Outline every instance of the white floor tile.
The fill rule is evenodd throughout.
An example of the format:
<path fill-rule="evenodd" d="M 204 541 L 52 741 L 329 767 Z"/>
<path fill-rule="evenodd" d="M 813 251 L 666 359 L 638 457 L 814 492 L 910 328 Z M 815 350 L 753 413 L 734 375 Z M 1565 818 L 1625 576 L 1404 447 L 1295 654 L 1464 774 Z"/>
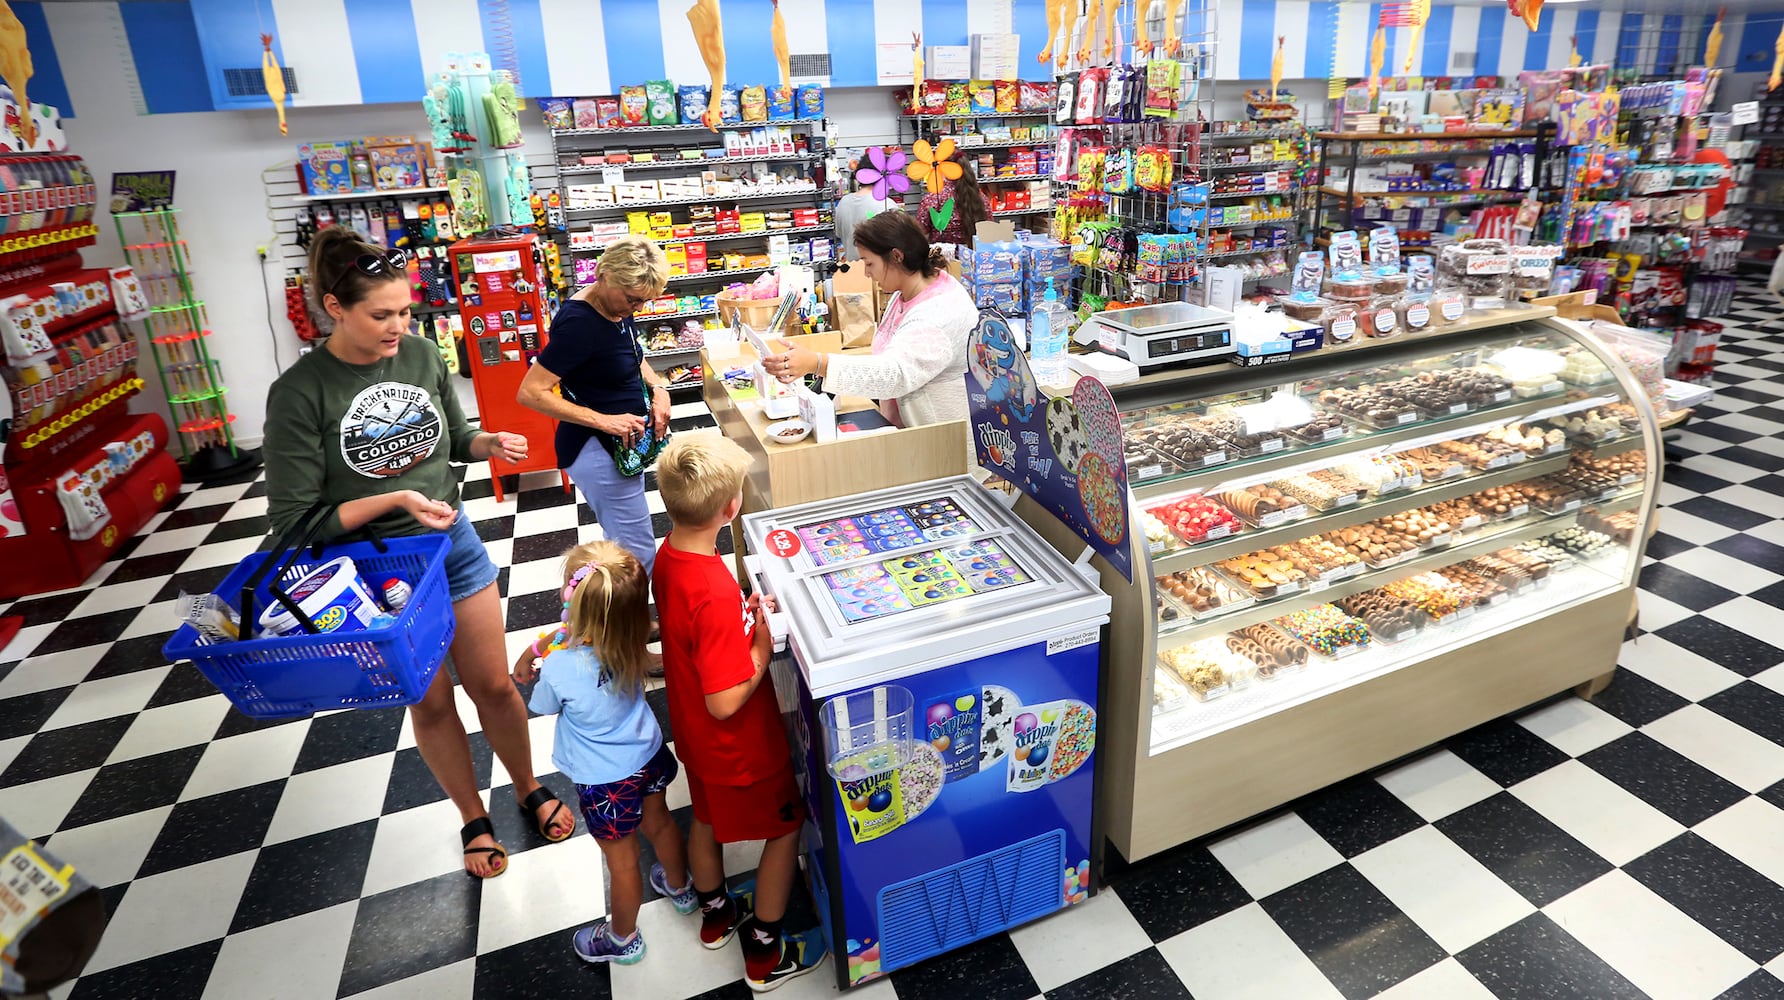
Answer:
<path fill-rule="evenodd" d="M 478 952 L 487 953 L 546 934 L 579 926 L 603 915 L 606 885 L 603 861 L 599 846 L 589 837 L 576 837 L 561 844 L 551 845 L 509 857 L 509 870 L 497 879 L 484 882 L 478 928 Z"/>
<path fill-rule="evenodd" d="M 1674 603 L 1646 590 L 1638 590 L 1638 599 L 1640 610 L 1640 627 L 1651 632 L 1690 617 L 1696 613 L 1687 608 Z"/>
<path fill-rule="evenodd" d="M 252 484 L 244 482 L 211 487 L 203 487 L 192 492 L 180 506 L 188 510 L 209 506 L 233 503 L 241 499 Z"/>
<path fill-rule="evenodd" d="M 1754 682 L 1784 695 L 1784 663 L 1772 668 L 1758 674 L 1750 679 Z"/>
<path fill-rule="evenodd" d="M 513 540 L 509 539 L 500 539 L 485 543 L 486 552 L 489 557 L 498 567 L 512 565 Z"/>
<path fill-rule="evenodd" d="M 141 608 L 150 603 L 166 582 L 160 576 L 152 578 L 96 588 L 68 617 L 72 619 L 133 608 Z M 173 551 L 187 546 L 177 545 L 157 551 Z M 152 535 L 143 545 L 159 540 L 160 535 Z M 208 534 L 212 526 L 192 529 Z"/>
<path fill-rule="evenodd" d="M 528 720 L 529 741 L 532 768 L 535 777 L 552 773 L 559 768 L 551 761 L 558 715 L 534 717 Z M 498 756 L 492 763 L 491 790 L 513 783 L 512 778 Z M 574 807 L 574 801 L 565 804 Z"/>
<path fill-rule="evenodd" d="M 1288 812 L 1209 844 L 1209 849 L 1253 898 L 1261 899 L 1343 862 L 1343 857 L 1295 813 Z"/>
<path fill-rule="evenodd" d="M 208 742 L 231 707 L 227 699 L 219 694 L 150 709 L 140 713 L 107 759 L 108 764 L 138 758 Z"/>
<path fill-rule="evenodd" d="M 250 996 L 265 1000 L 300 1000 L 330 996 L 337 990 L 354 925 L 358 902 L 351 901 L 226 937 L 202 995 L 207 1000 L 232 1000 Z"/>
<path fill-rule="evenodd" d="M 256 535 L 245 538 L 207 544 L 198 546 L 180 567 L 180 572 L 187 572 L 198 569 L 227 566 L 232 566 L 259 549 L 264 540 Z"/>
<path fill-rule="evenodd" d="M 1403 801 L 1426 821 L 1435 821 L 1500 792 L 1500 786 L 1448 750 L 1437 750 L 1411 762 L 1377 775 L 1376 780 Z"/>
<path fill-rule="evenodd" d="M 139 713 L 154 695 L 172 668 L 168 666 L 145 669 L 118 676 L 83 682 L 62 703 L 43 725 L 45 731 Z"/>
<path fill-rule="evenodd" d="M 4 816 L 8 823 L 27 837 L 34 839 L 46 837 L 57 829 L 97 773 L 96 768 L 11 786 L 0 789 L 0 816 Z"/>
<path fill-rule="evenodd" d="M 380 819 L 361 892 L 364 898 L 463 868 L 463 862 L 457 832 L 461 824 L 458 811 L 449 800 L 443 800 L 388 815 Z"/>
<path fill-rule="evenodd" d="M 1352 859 L 1352 864 L 1448 953 L 1457 953 L 1519 921 L 1536 908 L 1436 828 L 1427 825 Z"/>
<path fill-rule="evenodd" d="M 1700 454 L 1691 456 L 1681 463 L 1682 467 L 1716 477 L 1732 483 L 1744 483 L 1765 474 L 1764 470 L 1708 455 Z M 1717 449 L 1728 447 L 1728 443 L 1715 439 L 1701 438 L 1700 443 L 1707 449 Z"/>
<path fill-rule="evenodd" d="M 1570 760 L 1509 789 L 1514 795 L 1589 848 L 1618 866 L 1629 862 L 1682 833 L 1684 827 L 1577 760 Z"/>
<path fill-rule="evenodd" d="M 515 564 L 510 569 L 508 594 L 510 598 L 547 591 L 558 591 L 562 585 L 562 561 L 558 559 L 547 559 Z"/>
<path fill-rule="evenodd" d="M 268 846 L 375 818 L 380 815 L 396 753 L 390 752 L 295 775 L 287 782 L 265 838 Z"/>
<path fill-rule="evenodd" d="M 120 635 L 120 640 L 170 632 L 179 625 L 178 613 L 175 609 L 178 600 L 169 600 L 147 606 Z"/>
<path fill-rule="evenodd" d="M 526 537 L 531 535 L 576 528 L 579 522 L 578 507 L 574 505 L 561 505 L 517 514 L 515 537 Z"/>
<path fill-rule="evenodd" d="M 1713 610 L 1715 620 L 1733 629 L 1768 641 L 1775 645 L 1784 644 L 1784 610 L 1747 596 L 1742 596 L 1718 606 Z"/>
<path fill-rule="evenodd" d="M 1784 518 L 1784 498 L 1744 484 L 1738 484 L 1709 494 L 1716 499 L 1775 518 Z M 1764 450 L 1757 441 L 1749 445 L 1759 450 Z"/>
<path fill-rule="evenodd" d="M 1699 546 L 1712 543 L 1736 533 L 1731 529 L 1676 509 L 1666 509 L 1659 514 L 1659 530 Z"/>
<path fill-rule="evenodd" d="M 243 852 L 134 881 L 110 919 L 98 949 L 85 971 L 91 974 L 224 936 L 234 917 L 234 906 L 218 906 L 218 900 L 238 900 L 251 872 L 257 851 Z"/>
<path fill-rule="evenodd" d="M 1763 967 L 1766 971 L 1777 977 L 1780 981 L 1784 981 L 1784 954 L 1778 957 Z"/>
<path fill-rule="evenodd" d="M 180 551 L 196 550 L 215 529 L 215 524 L 204 524 L 186 528 L 156 531 L 145 538 L 132 553 L 132 557 Z"/>
<path fill-rule="evenodd" d="M 32 740 L 35 734 L 26 734 L 24 735 L 0 740 L 0 774 L 4 772 L 24 749 L 27 744 Z"/>
<path fill-rule="evenodd" d="M 1644 732 L 1688 758 L 1750 792 L 1757 792 L 1784 779 L 1784 748 L 1700 705 L 1690 705 L 1643 727 Z"/>
<path fill-rule="evenodd" d="M 1375 1000 L 1494 1000 L 1494 995 L 1468 972 L 1453 956 L 1377 995 Z"/>
<path fill-rule="evenodd" d="M 474 523 L 516 514 L 517 502 L 515 494 L 509 494 L 504 501 L 497 501 L 493 496 L 464 501 L 463 506 L 464 515 L 469 517 Z"/>
<path fill-rule="evenodd" d="M 1773 543 L 1784 545 L 1784 520 L 1774 520 L 1774 521 L 1756 526 L 1745 533 Z"/>
<path fill-rule="evenodd" d="M 1668 557 L 1668 564 L 1702 579 L 1742 594 L 1766 588 L 1784 578 L 1763 568 L 1706 547 L 1699 547 Z M 1744 501 L 1735 505 L 1749 509 Z"/>
<path fill-rule="evenodd" d="M 146 810 L 109 820 L 59 832 L 45 844 L 63 861 L 74 865 L 81 875 L 98 886 L 107 887 L 134 879 L 174 808 L 170 805 Z"/>
<path fill-rule="evenodd" d="M 1655 1000 L 1710 1000 L 1751 973 L 1754 964 L 1726 942 L 1620 870 L 1612 871 L 1545 908 L 1545 914 Z"/>
<path fill-rule="evenodd" d="M 1624 644 L 1619 654 L 1619 664 L 1689 700 L 1700 700 L 1740 683 L 1743 678 L 1735 672 L 1706 659 L 1658 635 L 1649 634 Z"/>
<path fill-rule="evenodd" d="M 1097 895 L 1054 915 L 1011 931 L 1010 936 L 1025 964 L 1043 991 L 1057 988 L 1090 974 L 1114 962 L 1150 947 L 1150 939 L 1113 890 L 1105 889 Z"/>
<path fill-rule="evenodd" d="M 1709 842 L 1774 882 L 1784 884 L 1784 811 L 1760 798 L 1750 797 L 1696 826 L 1693 831 Z"/>
<path fill-rule="evenodd" d="M 1342 995 L 1257 903 L 1253 903 L 1157 944 L 1158 950 L 1197 1000 L 1336 1000 Z"/>
<path fill-rule="evenodd" d="M 467 959 L 428 972 L 353 995 L 351 1000 L 471 1000 L 474 992 L 476 964 L 474 959 Z"/>
<path fill-rule="evenodd" d="M 39 644 L 61 624 L 60 622 L 47 622 L 42 624 L 22 627 L 4 647 L 0 647 L 0 663 L 16 663 L 29 657 Z"/>
<path fill-rule="evenodd" d="M 0 680 L 0 700 L 74 685 L 83 681 L 107 650 L 109 643 L 26 657 Z"/>
<path fill-rule="evenodd" d="M 275 780 L 290 775 L 307 732 L 308 722 L 294 722 L 211 742 L 180 796 L 180 801 L 189 801 L 205 796 Z"/>
<path fill-rule="evenodd" d="M 735 945 L 721 950 L 706 950 L 699 942 L 697 917 L 678 914 L 666 899 L 657 899 L 645 904 L 640 910 L 637 927 L 647 941 L 648 953 L 643 962 L 630 966 L 611 966 L 611 988 L 614 997 L 692 997 L 740 980 L 745 976 L 741 949 Z M 807 979 L 827 975 L 829 970 L 818 970 L 803 978 Z"/>
<path fill-rule="evenodd" d="M 252 517 L 265 516 L 268 512 L 268 497 L 263 494 L 258 496 L 242 498 L 233 504 L 221 520 L 230 521 Z"/>
<path fill-rule="evenodd" d="M 1630 726 L 1587 701 L 1576 697 L 1569 697 L 1517 718 L 1520 724 L 1571 756 L 1578 756 L 1621 737 L 1631 731 Z"/>

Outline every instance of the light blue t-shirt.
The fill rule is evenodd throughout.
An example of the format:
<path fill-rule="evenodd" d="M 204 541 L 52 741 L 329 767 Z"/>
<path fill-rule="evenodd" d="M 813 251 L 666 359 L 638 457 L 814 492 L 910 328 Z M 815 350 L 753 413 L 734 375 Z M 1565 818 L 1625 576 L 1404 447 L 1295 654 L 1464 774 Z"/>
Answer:
<path fill-rule="evenodd" d="M 559 714 L 551 759 L 558 770 L 579 785 L 600 785 L 622 780 L 641 770 L 663 745 L 662 733 L 641 689 L 631 693 L 608 682 L 595 651 L 586 645 L 554 651 L 545 659 L 528 706 L 541 715 Z"/>

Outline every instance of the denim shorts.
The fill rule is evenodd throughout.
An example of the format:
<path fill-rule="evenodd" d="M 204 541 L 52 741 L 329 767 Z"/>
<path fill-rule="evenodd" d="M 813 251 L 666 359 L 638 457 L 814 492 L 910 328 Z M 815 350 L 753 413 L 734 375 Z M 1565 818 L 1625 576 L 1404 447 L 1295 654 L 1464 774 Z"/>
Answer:
<path fill-rule="evenodd" d="M 485 547 L 464 510 L 460 506 L 457 518 L 446 532 L 451 544 L 446 558 L 445 569 L 451 602 L 455 603 L 478 593 L 496 581 L 499 574 L 498 569 L 488 555 Z"/>

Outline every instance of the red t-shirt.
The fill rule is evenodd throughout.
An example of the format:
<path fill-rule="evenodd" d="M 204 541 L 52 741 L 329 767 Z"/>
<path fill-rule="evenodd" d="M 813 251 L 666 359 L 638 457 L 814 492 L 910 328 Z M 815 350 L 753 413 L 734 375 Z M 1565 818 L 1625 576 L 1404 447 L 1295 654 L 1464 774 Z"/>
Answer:
<path fill-rule="evenodd" d="M 674 748 L 689 773 L 705 783 L 738 786 L 755 784 L 790 768 L 790 757 L 771 680 L 765 677 L 740 710 L 722 721 L 709 712 L 704 697 L 735 687 L 753 678 L 752 635 L 754 622 L 731 569 L 723 557 L 679 551 L 666 539 L 661 545 L 654 565 L 652 585 L 659 613 L 668 705 Z"/>

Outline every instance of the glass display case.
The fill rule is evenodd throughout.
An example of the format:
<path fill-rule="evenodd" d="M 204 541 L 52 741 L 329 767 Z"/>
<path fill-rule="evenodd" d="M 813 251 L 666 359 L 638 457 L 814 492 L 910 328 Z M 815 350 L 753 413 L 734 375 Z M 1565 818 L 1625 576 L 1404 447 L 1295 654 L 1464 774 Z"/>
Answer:
<path fill-rule="evenodd" d="M 1102 799 L 1112 841 L 1130 860 L 1208 833 L 1612 671 L 1631 608 L 1661 457 L 1641 345 L 1609 345 L 1567 321 L 1539 317 L 1451 335 L 1375 344 L 1262 368 L 1202 368 L 1114 389 L 1122 413 L 1132 502 L 1134 580 L 1103 572 L 1115 605 L 1105 719 L 1111 764 Z"/>

